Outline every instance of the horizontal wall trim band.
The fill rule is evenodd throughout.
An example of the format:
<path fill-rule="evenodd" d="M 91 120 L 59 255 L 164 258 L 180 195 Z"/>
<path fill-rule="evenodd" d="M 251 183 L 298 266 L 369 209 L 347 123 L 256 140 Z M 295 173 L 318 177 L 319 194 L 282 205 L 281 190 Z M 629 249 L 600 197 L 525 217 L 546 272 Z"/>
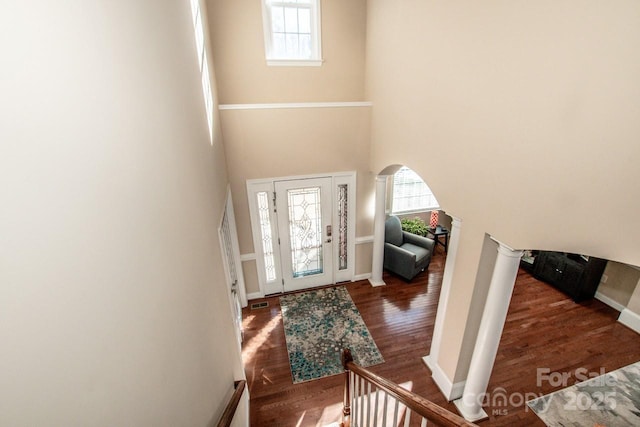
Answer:
<path fill-rule="evenodd" d="M 256 260 L 257 258 L 256 254 L 254 253 L 249 253 L 245 254 L 241 254 L 240 257 L 241 262 Z"/>
<path fill-rule="evenodd" d="M 255 104 L 221 104 L 218 106 L 219 110 L 244 110 L 267 109 L 282 109 L 305 108 L 334 108 L 357 107 L 371 107 L 374 103 L 366 101 L 364 102 L 312 102 L 290 103 L 277 103 Z"/>
<path fill-rule="evenodd" d="M 373 243 L 374 239 L 374 237 L 375 236 L 372 235 L 368 236 L 356 237 L 355 242 L 355 244 L 360 244 Z"/>

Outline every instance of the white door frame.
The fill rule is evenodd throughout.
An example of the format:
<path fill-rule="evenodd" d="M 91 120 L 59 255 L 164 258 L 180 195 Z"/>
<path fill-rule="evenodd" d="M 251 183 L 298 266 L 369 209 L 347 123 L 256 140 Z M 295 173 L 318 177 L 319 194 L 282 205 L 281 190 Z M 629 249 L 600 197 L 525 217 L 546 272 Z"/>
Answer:
<path fill-rule="evenodd" d="M 233 322 L 240 345 L 242 341 L 242 331 L 241 324 L 238 324 L 238 319 L 242 319 L 241 309 L 248 305 L 242 266 L 240 258 L 239 245 L 231 192 L 229 185 L 227 191 L 227 196 L 223 213 L 221 217 L 218 229 L 219 242 L 223 261 L 223 265 L 226 281 L 225 285 L 228 295 L 231 308 L 231 312 L 234 317 Z M 227 217 L 231 250 L 231 258 L 228 254 L 228 250 L 225 245 L 224 226 L 225 217 Z M 236 283 L 234 285 L 231 271 L 231 262 L 234 266 Z M 235 297 L 234 292 L 237 296 L 237 302 Z"/>
<path fill-rule="evenodd" d="M 309 179 L 276 181 L 275 185 L 278 227 L 279 233 L 281 267 L 284 290 L 286 292 L 304 289 L 334 283 L 333 267 L 334 263 L 333 254 L 333 233 L 328 230 L 332 229 L 333 217 L 333 183 L 331 177 L 322 177 Z M 290 209 L 288 195 L 290 190 L 297 190 L 308 188 L 317 188 L 320 199 L 320 213 L 319 236 L 315 237 L 319 239 L 320 262 L 319 269 L 306 276 L 294 277 L 294 269 L 292 263 L 292 241 L 290 227 Z"/>
<path fill-rule="evenodd" d="M 332 178 L 332 225 L 333 229 L 332 246 L 334 268 L 331 283 L 335 283 L 354 280 L 355 265 L 356 177 L 356 171 L 343 172 L 246 180 L 247 192 L 258 279 L 261 296 L 282 292 L 282 270 L 277 239 L 279 235 L 274 199 L 274 182 L 283 181 L 309 179 L 328 177 Z M 269 206 L 270 224 L 274 258 L 270 261 L 276 264 L 275 272 L 271 271 L 271 280 L 267 280 L 266 265 L 264 253 L 259 210 L 257 200 L 258 193 L 262 193 L 262 201 L 267 194 L 267 201 Z M 339 229 L 338 191 L 343 185 L 347 192 L 347 200 L 343 207 L 346 211 L 347 223 L 347 229 L 343 236 L 346 240 L 346 247 L 340 248 Z M 340 266 L 340 256 L 346 256 L 346 265 Z"/>

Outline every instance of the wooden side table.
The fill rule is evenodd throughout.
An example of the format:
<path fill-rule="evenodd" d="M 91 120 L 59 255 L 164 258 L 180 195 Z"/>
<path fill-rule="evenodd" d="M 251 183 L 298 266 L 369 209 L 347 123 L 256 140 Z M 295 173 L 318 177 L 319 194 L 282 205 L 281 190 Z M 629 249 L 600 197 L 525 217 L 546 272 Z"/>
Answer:
<path fill-rule="evenodd" d="M 436 248 L 438 244 L 443 246 L 446 254 L 448 252 L 449 234 L 450 233 L 448 229 L 439 225 L 435 228 L 427 228 L 428 234 L 432 235 L 433 239 L 436 243 Z M 444 237 L 444 239 L 440 241 L 440 237 Z"/>

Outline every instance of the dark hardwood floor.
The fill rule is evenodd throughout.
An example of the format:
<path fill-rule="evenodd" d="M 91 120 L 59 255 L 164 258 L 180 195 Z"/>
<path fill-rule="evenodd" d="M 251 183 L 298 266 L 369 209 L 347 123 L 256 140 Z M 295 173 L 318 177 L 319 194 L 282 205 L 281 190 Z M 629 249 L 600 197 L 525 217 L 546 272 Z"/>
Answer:
<path fill-rule="evenodd" d="M 489 419 L 478 423 L 482 426 L 545 426 L 532 412 L 527 410 L 523 400 L 564 388 L 545 381 L 538 381 L 537 368 L 570 375 L 566 385 L 573 385 L 581 375 L 610 371 L 640 360 L 640 336 L 615 321 L 619 313 L 596 300 L 577 304 L 560 292 L 520 269 L 488 390 L 490 398 L 485 410 L 491 415 Z M 388 286 L 373 288 L 365 281 L 345 284 L 386 362 L 369 368 L 374 372 L 402 385 L 455 413 L 454 405 L 446 401 L 431 378 L 431 373 L 421 359 L 429 353 L 444 264 L 444 256 L 438 250 L 427 272 L 422 273 L 409 284 L 385 272 L 384 279 Z M 323 426 L 341 420 L 343 376 L 339 375 L 294 385 L 291 378 L 278 297 L 271 297 L 251 302 L 267 301 L 270 305 L 264 309 L 243 309 L 245 336 L 243 355 L 250 394 L 251 426 Z"/>

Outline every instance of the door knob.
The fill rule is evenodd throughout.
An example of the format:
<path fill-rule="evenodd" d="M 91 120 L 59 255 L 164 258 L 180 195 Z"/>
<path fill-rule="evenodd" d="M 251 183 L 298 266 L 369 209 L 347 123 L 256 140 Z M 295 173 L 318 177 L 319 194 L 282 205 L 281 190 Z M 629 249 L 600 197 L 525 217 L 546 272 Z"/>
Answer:
<path fill-rule="evenodd" d="M 324 242 L 329 243 L 333 240 L 330 238 L 329 238 Z"/>

